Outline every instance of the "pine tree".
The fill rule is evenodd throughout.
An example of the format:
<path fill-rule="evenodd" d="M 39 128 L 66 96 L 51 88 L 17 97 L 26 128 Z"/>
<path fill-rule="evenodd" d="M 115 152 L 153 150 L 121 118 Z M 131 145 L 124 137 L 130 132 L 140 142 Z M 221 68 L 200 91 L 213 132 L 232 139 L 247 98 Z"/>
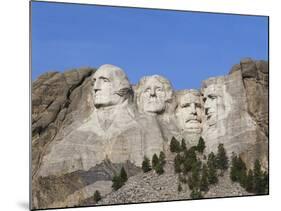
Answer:
<path fill-rule="evenodd" d="M 201 193 L 199 189 L 195 188 L 196 189 L 193 189 L 190 195 L 190 196 L 192 199 L 196 199 L 203 198 Z"/>
<path fill-rule="evenodd" d="M 127 174 L 124 168 L 125 167 L 122 167 L 120 173 L 120 178 L 122 183 L 124 184 L 128 179 Z"/>
<path fill-rule="evenodd" d="M 235 182 L 239 182 L 241 186 L 245 188 L 246 187 L 247 177 L 247 170 L 246 165 L 243 161 L 240 156 L 238 158 L 234 153 L 232 154 L 231 169 L 230 174 L 231 180 Z"/>
<path fill-rule="evenodd" d="M 233 182 L 237 182 L 238 181 L 237 170 L 237 161 L 238 159 L 235 153 L 232 153 L 231 161 L 230 176 L 230 177 Z"/>
<path fill-rule="evenodd" d="M 226 152 L 224 148 L 224 145 L 223 144 L 219 144 L 218 147 L 218 152 L 216 156 L 216 167 L 221 170 L 223 171 L 227 169 L 228 167 L 228 158 L 226 154 Z"/>
<path fill-rule="evenodd" d="M 183 152 L 187 151 L 187 149 L 186 144 L 184 139 L 182 139 L 181 144 L 181 151 L 185 151 Z"/>
<path fill-rule="evenodd" d="M 101 195 L 99 191 L 97 189 L 94 194 L 94 199 L 95 203 L 96 203 L 101 200 Z"/>
<path fill-rule="evenodd" d="M 207 164 L 208 168 L 208 178 L 209 184 L 214 184 L 218 182 L 217 174 L 216 163 L 216 158 L 213 152 L 211 152 L 208 156 Z"/>
<path fill-rule="evenodd" d="M 150 161 L 145 155 L 144 157 L 144 161 L 142 163 L 142 169 L 144 173 L 150 171 L 151 169 Z"/>
<path fill-rule="evenodd" d="M 173 152 L 180 152 L 181 150 L 180 144 L 173 136 L 170 144 L 170 151 Z"/>
<path fill-rule="evenodd" d="M 206 146 L 205 145 L 204 139 L 201 137 L 200 137 L 197 145 L 196 148 L 198 152 L 203 153 L 204 150 Z"/>
<path fill-rule="evenodd" d="M 159 157 L 159 161 L 163 168 L 164 164 L 165 166 L 166 161 L 166 159 L 165 161 L 166 157 L 163 151 L 161 151 Z"/>
<path fill-rule="evenodd" d="M 264 194 L 265 190 L 265 185 L 263 179 L 263 173 L 261 169 L 261 166 L 259 160 L 256 160 L 254 166 L 254 187 L 255 193 L 260 194 Z"/>
<path fill-rule="evenodd" d="M 186 151 L 185 152 L 183 158 L 183 173 L 186 174 L 191 170 L 193 165 L 197 162 L 196 149 L 195 147 L 192 147 Z"/>
<path fill-rule="evenodd" d="M 267 171 L 263 172 L 263 180 L 264 194 L 268 194 L 269 188 L 269 176 L 267 172 L 265 172 Z"/>
<path fill-rule="evenodd" d="M 209 184 L 208 179 L 209 175 L 208 174 L 208 169 L 206 164 L 204 164 L 202 170 L 202 174 L 200 182 L 200 190 L 203 191 L 208 191 L 209 188 L 208 187 Z"/>
<path fill-rule="evenodd" d="M 157 154 L 154 154 L 152 158 L 152 168 L 155 170 L 156 165 L 160 162 L 159 161 Z"/>
<path fill-rule="evenodd" d="M 246 184 L 247 176 L 247 170 L 246 165 L 243 161 L 240 156 L 239 156 L 237 160 L 237 164 L 236 162 L 237 168 L 237 172 L 238 182 L 239 182 L 241 186 L 245 188 Z"/>
<path fill-rule="evenodd" d="M 245 187 L 246 191 L 249 191 L 247 192 L 253 193 L 254 191 L 254 180 L 253 171 L 251 169 L 248 171 Z"/>
<path fill-rule="evenodd" d="M 189 186 L 190 190 L 191 189 L 199 188 L 200 184 L 200 177 L 201 165 L 202 165 L 201 161 L 198 161 L 192 165 L 191 173 L 192 174 L 188 176 L 188 180 L 187 182 Z"/>
<path fill-rule="evenodd" d="M 178 185 L 178 192 L 181 192 L 182 191 L 182 187 L 180 183 Z"/>
<path fill-rule="evenodd" d="M 155 172 L 159 175 L 160 175 L 164 173 L 163 165 L 160 164 L 160 162 L 158 162 L 155 167 Z"/>
<path fill-rule="evenodd" d="M 114 175 L 112 181 L 112 187 L 115 191 L 122 187 L 123 184 L 121 180 L 121 177 L 117 175 Z"/>
<path fill-rule="evenodd" d="M 178 154 L 175 156 L 174 163 L 174 167 L 175 173 L 180 173 L 181 172 L 181 168 L 182 158 L 180 154 Z"/>

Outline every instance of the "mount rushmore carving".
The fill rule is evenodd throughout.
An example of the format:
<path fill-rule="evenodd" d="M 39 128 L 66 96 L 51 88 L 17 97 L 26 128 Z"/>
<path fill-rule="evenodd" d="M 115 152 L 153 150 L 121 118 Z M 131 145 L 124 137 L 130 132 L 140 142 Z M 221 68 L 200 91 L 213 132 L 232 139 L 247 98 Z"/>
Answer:
<path fill-rule="evenodd" d="M 229 74 L 225 76 L 210 78 L 204 81 L 200 90 L 173 90 L 170 80 L 158 75 L 142 77 L 137 85 L 131 85 L 124 70 L 116 66 L 107 64 L 100 67 L 96 70 L 87 69 L 70 71 L 65 73 L 46 73 L 33 82 L 32 97 L 32 126 L 33 136 L 32 145 L 33 207 L 51 206 L 58 199 L 49 197 L 50 192 L 42 190 L 48 181 L 59 181 L 66 197 L 75 191 L 64 186 L 66 175 L 71 175 L 71 180 L 77 183 L 81 190 L 90 185 L 96 186 L 99 181 L 106 181 L 110 179 L 106 176 L 109 168 L 104 166 L 104 162 L 109 161 L 113 164 L 126 163 L 139 168 L 145 156 L 151 159 L 154 153 L 158 154 L 168 149 L 171 139 L 185 140 L 187 147 L 196 145 L 200 137 L 204 138 L 207 152 L 215 151 L 219 143 L 223 143 L 226 150 L 231 156 L 232 151 L 240 155 L 248 166 L 252 166 L 256 158 L 261 160 L 262 166 L 267 169 L 268 161 L 268 65 L 266 61 L 254 61 L 250 59 L 245 59 L 232 68 Z M 91 175 L 95 179 L 88 183 L 81 173 Z"/>

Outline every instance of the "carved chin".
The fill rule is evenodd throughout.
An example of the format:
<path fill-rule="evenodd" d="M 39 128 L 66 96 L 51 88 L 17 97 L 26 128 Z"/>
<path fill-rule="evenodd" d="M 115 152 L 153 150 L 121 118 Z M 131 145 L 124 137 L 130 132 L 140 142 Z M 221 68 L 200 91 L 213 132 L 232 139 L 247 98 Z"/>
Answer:
<path fill-rule="evenodd" d="M 154 113 L 160 113 L 164 111 L 165 107 L 164 105 L 160 104 L 147 104 L 144 106 L 144 110 L 145 112 Z"/>
<path fill-rule="evenodd" d="M 188 132 L 196 133 L 200 133 L 202 129 L 201 128 L 201 124 L 198 122 L 194 123 L 196 122 L 193 123 L 185 124 L 185 126 L 184 130 Z"/>
<path fill-rule="evenodd" d="M 201 127 L 188 127 L 190 128 L 185 128 L 185 130 L 184 131 L 192 133 L 201 133 L 201 129 L 202 131 Z"/>

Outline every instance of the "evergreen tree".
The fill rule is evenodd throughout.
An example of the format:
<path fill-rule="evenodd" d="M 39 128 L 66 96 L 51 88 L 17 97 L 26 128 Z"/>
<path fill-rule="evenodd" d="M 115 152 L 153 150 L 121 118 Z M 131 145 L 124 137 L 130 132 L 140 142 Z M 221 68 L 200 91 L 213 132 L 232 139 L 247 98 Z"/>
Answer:
<path fill-rule="evenodd" d="M 177 152 L 177 153 L 181 151 L 181 147 L 179 142 L 173 137 L 172 138 L 170 145 L 170 151 L 173 152 Z"/>
<path fill-rule="evenodd" d="M 122 187 L 123 185 L 122 180 L 121 182 L 121 177 L 117 175 L 114 175 L 112 181 L 112 187 L 115 191 Z"/>
<path fill-rule="evenodd" d="M 178 185 L 178 192 L 181 192 L 182 191 L 182 187 L 180 183 Z"/>
<path fill-rule="evenodd" d="M 124 168 L 125 167 L 122 167 L 120 173 L 120 178 L 122 183 L 124 184 L 128 179 L 127 174 Z"/>
<path fill-rule="evenodd" d="M 94 199 L 95 203 L 96 203 L 101 200 L 101 195 L 99 191 L 97 189 L 94 194 Z"/>
<path fill-rule="evenodd" d="M 163 168 L 164 164 L 165 166 L 166 161 L 166 159 L 165 161 L 166 157 L 163 151 L 161 151 L 159 157 L 159 161 Z"/>
<path fill-rule="evenodd" d="M 216 158 L 213 152 L 211 152 L 208 156 L 207 164 L 208 168 L 208 178 L 209 184 L 214 184 L 218 182 L 217 174 L 216 163 Z"/>
<path fill-rule="evenodd" d="M 222 170 L 222 171 L 227 169 L 228 167 L 228 158 L 226 154 L 226 152 L 224 148 L 224 145 L 223 144 L 219 144 L 218 147 L 218 152 L 216 158 L 216 167 L 221 170 Z"/>
<path fill-rule="evenodd" d="M 247 192 L 253 193 L 254 191 L 254 180 L 253 171 L 251 169 L 248 171 L 245 187 L 246 191 L 249 191 Z"/>
<path fill-rule="evenodd" d="M 183 151 L 187 151 L 187 149 L 186 144 L 184 139 L 182 139 L 181 144 L 181 150 Z"/>
<path fill-rule="evenodd" d="M 199 188 L 200 184 L 200 177 L 201 165 L 202 165 L 201 161 L 198 161 L 192 165 L 191 175 L 189 175 L 188 180 L 188 184 L 190 188 L 190 189 Z"/>
<path fill-rule="evenodd" d="M 180 173 L 181 171 L 181 167 L 182 159 L 180 154 L 178 154 L 175 156 L 174 163 L 174 167 L 175 173 Z"/>
<path fill-rule="evenodd" d="M 267 171 L 263 172 L 263 180 L 264 194 L 268 194 L 269 186 L 269 176 L 267 172 L 265 172 Z"/>
<path fill-rule="evenodd" d="M 237 161 L 238 159 L 235 153 L 232 153 L 231 161 L 230 176 L 230 177 L 233 182 L 237 182 L 238 181 L 237 170 Z"/>
<path fill-rule="evenodd" d="M 238 182 L 239 182 L 241 186 L 245 188 L 246 184 L 247 176 L 247 170 L 246 165 L 243 161 L 240 156 L 239 156 L 237 160 L 237 172 Z"/>
<path fill-rule="evenodd" d="M 122 187 L 128 179 L 127 174 L 123 166 L 120 171 L 119 175 L 114 175 L 112 181 L 112 187 L 115 191 Z"/>
<path fill-rule="evenodd" d="M 160 175 L 164 173 L 163 165 L 160 164 L 160 162 L 158 162 L 155 167 L 155 172 L 159 175 Z"/>
<path fill-rule="evenodd" d="M 265 187 L 263 173 L 261 169 L 261 166 L 259 160 L 256 160 L 254 166 L 254 187 L 255 193 L 260 194 L 264 194 L 265 192 Z"/>
<path fill-rule="evenodd" d="M 245 188 L 246 187 L 247 177 L 247 170 L 246 165 L 243 161 L 240 156 L 238 158 L 233 152 L 232 156 L 231 169 L 230 174 L 231 180 L 235 182 L 239 182 L 241 186 Z"/>
<path fill-rule="evenodd" d="M 157 154 L 154 154 L 152 160 L 152 167 L 155 171 L 156 166 L 159 162 L 159 160 Z"/>
<path fill-rule="evenodd" d="M 150 171 L 151 169 L 150 161 L 145 155 L 144 157 L 144 161 L 142 163 L 142 169 L 144 173 Z"/>
<path fill-rule="evenodd" d="M 201 137 L 200 137 L 196 148 L 198 152 L 203 153 L 204 150 L 206 146 L 205 145 L 204 139 Z"/>
<path fill-rule="evenodd" d="M 214 166 L 215 169 L 216 167 L 216 157 L 214 153 L 212 152 L 210 153 L 209 153 L 207 162 L 208 168 L 210 166 Z"/>
<path fill-rule="evenodd" d="M 204 164 L 202 170 L 202 174 L 200 182 L 200 191 L 208 191 L 208 184 L 209 186 L 208 177 L 209 177 L 208 173 L 208 169 L 206 164 Z"/>
<path fill-rule="evenodd" d="M 190 195 L 190 196 L 192 199 L 196 199 L 203 198 L 201 193 L 199 189 L 195 188 L 196 189 L 193 189 Z"/>

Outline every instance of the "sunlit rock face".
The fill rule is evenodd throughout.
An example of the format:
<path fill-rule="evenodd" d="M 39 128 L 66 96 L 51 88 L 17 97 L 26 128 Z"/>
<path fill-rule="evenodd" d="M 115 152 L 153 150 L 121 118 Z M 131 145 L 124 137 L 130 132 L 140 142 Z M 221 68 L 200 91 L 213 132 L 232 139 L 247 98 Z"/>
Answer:
<path fill-rule="evenodd" d="M 74 128 L 62 130 L 60 135 L 58 135 L 56 140 L 49 146 L 50 152 L 43 157 L 43 164 L 40 170 L 40 176 L 54 175 L 59 174 L 63 171 L 65 173 L 71 172 L 77 170 L 87 170 L 106 159 L 119 163 L 129 160 L 139 166 L 140 166 L 144 156 L 142 146 L 142 141 L 143 133 L 140 126 L 135 120 L 135 116 L 132 103 L 130 102 L 131 89 L 130 84 L 124 72 L 119 68 L 112 65 L 103 65 L 92 75 L 92 90 L 89 96 L 92 100 L 94 106 L 93 111 L 81 124 Z"/>
<path fill-rule="evenodd" d="M 182 135 L 186 142 L 186 144 L 191 145 L 193 146 L 197 144 L 202 132 L 202 102 L 201 93 L 197 90 L 181 90 L 176 93 L 176 97 L 177 105 L 175 112 L 178 127 L 179 127 Z"/>
<path fill-rule="evenodd" d="M 267 85 L 262 85 L 263 91 L 260 91 L 261 97 L 258 97 L 256 92 L 258 91 L 257 87 L 259 83 L 255 75 L 259 74 L 255 62 L 246 61 L 252 64 L 246 65 L 247 69 L 244 69 L 244 61 L 242 60 L 240 65 L 235 65 L 229 75 L 222 77 L 211 78 L 203 82 L 202 86 L 204 115 L 203 116 L 203 128 L 202 135 L 205 140 L 208 152 L 212 151 L 216 152 L 219 143 L 223 143 L 230 157 L 232 152 L 239 154 L 246 163 L 248 167 L 252 167 L 255 159 L 259 159 L 262 163 L 263 167 L 267 168 L 267 143 L 268 139 L 265 128 L 260 127 L 257 118 L 259 117 L 263 118 L 266 114 L 266 107 L 268 107 L 265 95 L 267 93 L 266 88 Z M 262 106 L 257 107 L 259 99 L 263 99 Z M 256 110 L 253 112 L 253 106 L 253 102 Z M 258 115 L 258 108 L 260 111 L 261 115 Z M 248 86 L 247 84 L 249 79 L 250 81 Z"/>
<path fill-rule="evenodd" d="M 77 69 L 63 73 L 54 72 L 44 74 L 32 83 L 32 205 L 34 209 L 58 206 L 79 205 L 80 200 L 89 197 L 95 190 L 99 190 L 104 196 L 111 191 L 111 181 L 114 174 L 124 165 L 129 176 L 138 174 L 144 155 L 151 159 L 154 153 L 159 154 L 161 150 L 167 153 L 172 136 L 180 141 L 184 138 L 188 146 L 196 145 L 200 136 L 204 138 L 206 145 L 206 153 L 216 152 L 219 143 L 223 143 L 229 157 L 233 151 L 240 155 L 250 168 L 256 159 L 260 159 L 263 168 L 267 168 L 268 162 L 268 63 L 264 61 L 254 61 L 250 59 L 244 59 L 232 68 L 228 76 L 210 78 L 203 81 L 201 90 L 184 90 L 174 91 L 169 80 L 161 76 L 156 75 L 143 77 L 137 85 L 132 88 L 130 82 L 122 69 L 113 65 L 103 65 L 98 70 L 89 68 Z"/>

